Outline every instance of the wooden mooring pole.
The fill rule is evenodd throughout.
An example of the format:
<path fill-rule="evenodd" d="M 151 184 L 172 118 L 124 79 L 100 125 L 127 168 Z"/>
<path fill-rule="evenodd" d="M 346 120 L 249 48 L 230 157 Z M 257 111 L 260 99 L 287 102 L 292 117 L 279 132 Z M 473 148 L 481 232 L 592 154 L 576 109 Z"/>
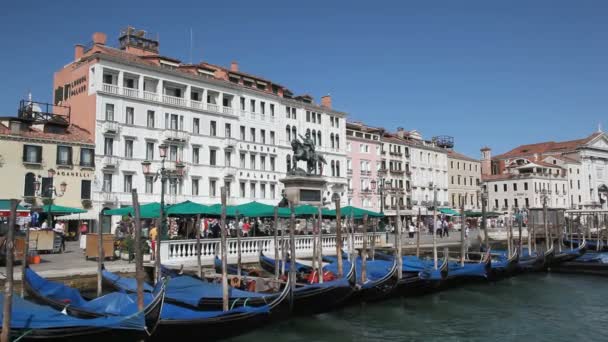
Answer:
<path fill-rule="evenodd" d="M 220 223 L 221 233 L 221 250 L 222 272 L 222 297 L 223 311 L 229 311 L 229 292 L 227 274 L 227 248 L 226 225 L 226 190 L 223 185 L 221 188 L 221 219 Z"/>
<path fill-rule="evenodd" d="M 143 258 L 141 244 L 141 223 L 140 206 L 139 206 L 137 190 L 132 188 L 132 203 L 134 211 L 135 237 L 135 265 L 136 271 L 137 293 L 137 301 L 138 311 L 142 311 L 144 308 L 144 298 L 143 287 L 144 283 Z"/>
<path fill-rule="evenodd" d="M 2 330 L 0 334 L 0 342 L 7 342 L 11 341 L 10 336 L 12 312 L 13 282 L 14 243 L 14 233 L 16 224 L 18 200 L 16 199 L 10 199 L 10 205 L 9 222 L 5 252 L 6 258 L 6 277 L 4 287 L 3 319 L 2 322 Z"/>

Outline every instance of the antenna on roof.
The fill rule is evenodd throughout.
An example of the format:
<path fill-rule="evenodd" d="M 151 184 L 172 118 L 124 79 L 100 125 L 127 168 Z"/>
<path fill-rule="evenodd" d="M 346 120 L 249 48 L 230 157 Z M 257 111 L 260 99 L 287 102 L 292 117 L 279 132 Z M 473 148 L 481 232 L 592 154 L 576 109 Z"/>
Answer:
<path fill-rule="evenodd" d="M 193 31 L 191 27 L 190 29 L 190 46 L 189 59 L 189 63 L 191 64 L 193 63 L 192 59 L 193 49 Z"/>

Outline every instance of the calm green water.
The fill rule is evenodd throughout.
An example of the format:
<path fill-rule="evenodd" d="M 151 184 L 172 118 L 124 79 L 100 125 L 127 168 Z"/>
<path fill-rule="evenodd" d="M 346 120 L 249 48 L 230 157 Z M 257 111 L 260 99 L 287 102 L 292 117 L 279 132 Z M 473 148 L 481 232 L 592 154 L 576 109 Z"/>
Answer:
<path fill-rule="evenodd" d="M 329 341 L 333 342 L 346 341 L 515 341 L 522 342 L 551 341 L 608 341 L 608 279 L 584 276 L 549 274 L 520 276 L 495 283 L 472 285 L 418 298 L 399 298 L 379 303 L 352 306 L 333 313 L 294 319 L 267 327 L 239 337 L 232 341 L 288 341 L 298 342 Z"/>

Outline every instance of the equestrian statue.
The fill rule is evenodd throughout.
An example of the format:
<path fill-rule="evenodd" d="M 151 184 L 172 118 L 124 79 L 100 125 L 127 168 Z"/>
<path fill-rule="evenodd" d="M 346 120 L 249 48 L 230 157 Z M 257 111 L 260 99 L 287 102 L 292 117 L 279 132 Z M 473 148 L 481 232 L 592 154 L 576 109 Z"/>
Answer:
<path fill-rule="evenodd" d="M 296 136 L 291 142 L 293 154 L 291 165 L 290 174 L 295 174 L 304 173 L 304 170 L 298 169 L 297 164 L 298 161 L 305 161 L 307 166 L 305 173 L 307 175 L 322 175 L 323 164 L 327 164 L 325 158 L 317 152 L 315 150 L 315 142 L 311 139 L 311 135 L 308 130 L 305 135 L 306 136 L 299 135 L 301 142 Z"/>

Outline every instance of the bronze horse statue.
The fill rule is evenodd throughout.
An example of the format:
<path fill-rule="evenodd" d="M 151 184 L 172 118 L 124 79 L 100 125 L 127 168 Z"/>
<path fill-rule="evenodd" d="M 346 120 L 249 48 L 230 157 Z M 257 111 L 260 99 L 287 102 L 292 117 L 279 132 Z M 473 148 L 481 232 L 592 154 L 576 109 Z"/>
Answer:
<path fill-rule="evenodd" d="M 312 149 L 306 149 L 303 143 L 296 138 L 291 141 L 292 148 L 293 152 L 291 170 L 289 171 L 295 171 L 297 168 L 297 161 L 305 161 L 307 166 L 307 174 L 322 174 L 323 164 L 327 164 L 327 163 L 324 157 L 316 152 L 313 147 Z"/>

